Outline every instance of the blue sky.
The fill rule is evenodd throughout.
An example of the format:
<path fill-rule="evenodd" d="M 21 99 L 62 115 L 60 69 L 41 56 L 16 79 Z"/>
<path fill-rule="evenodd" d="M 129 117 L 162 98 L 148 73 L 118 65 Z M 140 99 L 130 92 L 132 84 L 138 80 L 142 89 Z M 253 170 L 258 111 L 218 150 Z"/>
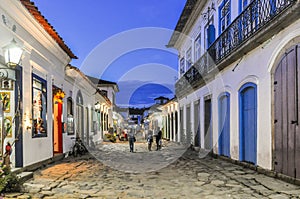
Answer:
<path fill-rule="evenodd" d="M 49 1 L 41 0 L 33 0 L 35 4 L 44 16 L 60 35 L 71 49 L 80 59 L 74 60 L 70 63 L 75 66 L 88 75 L 118 83 L 120 91 L 117 95 L 117 104 L 121 106 L 148 106 L 154 102 L 153 99 L 159 96 L 174 97 L 174 85 L 177 75 L 177 52 L 173 49 L 168 49 L 165 47 L 176 25 L 186 0 L 87 0 L 83 1 L 77 0 L 53 0 Z"/>

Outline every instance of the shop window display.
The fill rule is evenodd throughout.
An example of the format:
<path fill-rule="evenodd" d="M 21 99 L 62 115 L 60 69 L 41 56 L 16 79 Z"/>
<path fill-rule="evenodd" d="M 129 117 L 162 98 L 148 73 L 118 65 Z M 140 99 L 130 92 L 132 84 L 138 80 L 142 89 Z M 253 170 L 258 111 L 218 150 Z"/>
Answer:
<path fill-rule="evenodd" d="M 67 131 L 68 135 L 74 135 L 74 124 L 73 109 L 73 101 L 71 97 L 70 96 L 67 100 Z"/>
<path fill-rule="evenodd" d="M 32 92 L 33 111 L 32 109 L 33 115 L 33 130 L 32 137 L 46 137 L 47 135 L 47 123 L 46 116 L 47 104 L 47 100 L 46 95 L 47 97 L 47 92 L 46 81 L 39 77 L 35 75 L 33 75 L 33 80 L 32 78 L 33 84 Z"/>

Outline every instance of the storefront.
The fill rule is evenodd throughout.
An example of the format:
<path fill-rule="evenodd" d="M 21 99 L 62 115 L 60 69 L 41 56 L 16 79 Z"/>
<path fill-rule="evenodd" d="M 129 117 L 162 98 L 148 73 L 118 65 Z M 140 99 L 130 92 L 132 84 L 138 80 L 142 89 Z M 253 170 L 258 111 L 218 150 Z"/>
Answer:
<path fill-rule="evenodd" d="M 64 121 L 67 121 L 66 128 L 68 132 L 63 135 L 64 145 L 64 151 L 69 149 L 74 143 L 75 137 L 79 137 L 87 146 L 91 147 L 98 143 L 102 141 L 104 131 L 107 131 L 107 126 L 109 118 L 108 114 L 108 110 L 111 104 L 109 100 L 102 95 L 97 88 L 97 86 L 92 82 L 77 68 L 73 66 L 69 65 L 65 67 L 65 74 L 64 91 L 66 95 L 67 106 L 65 107 L 63 112 L 67 113 L 64 117 Z"/>
<path fill-rule="evenodd" d="M 64 68 L 75 56 L 55 30 L 41 14 L 33 3 L 27 0 L 11 0 L 1 2 L 0 7 L 0 13 L 1 17 L 0 26 L 0 131 L 0 155 L 2 160 L 4 152 L 5 146 L 9 141 L 12 147 L 12 152 L 10 156 L 11 167 L 22 167 L 53 158 L 54 152 L 63 153 L 63 141 L 62 137 L 63 129 L 63 106 L 64 102 L 62 98 L 57 96 L 56 87 L 63 92 L 64 76 Z M 13 56 L 17 56 L 18 60 L 14 61 Z"/>

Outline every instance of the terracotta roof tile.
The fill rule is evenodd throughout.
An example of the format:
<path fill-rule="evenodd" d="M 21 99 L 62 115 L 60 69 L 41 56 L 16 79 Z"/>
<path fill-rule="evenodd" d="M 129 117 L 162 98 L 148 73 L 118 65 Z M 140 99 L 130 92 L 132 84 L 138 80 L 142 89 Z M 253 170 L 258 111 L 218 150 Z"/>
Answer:
<path fill-rule="evenodd" d="M 20 0 L 20 1 L 31 14 L 42 26 L 46 31 L 57 43 L 68 55 L 71 58 L 76 59 L 78 58 L 65 43 L 61 37 L 59 35 L 54 28 L 41 13 L 38 9 L 34 4 L 34 3 L 29 0 Z"/>

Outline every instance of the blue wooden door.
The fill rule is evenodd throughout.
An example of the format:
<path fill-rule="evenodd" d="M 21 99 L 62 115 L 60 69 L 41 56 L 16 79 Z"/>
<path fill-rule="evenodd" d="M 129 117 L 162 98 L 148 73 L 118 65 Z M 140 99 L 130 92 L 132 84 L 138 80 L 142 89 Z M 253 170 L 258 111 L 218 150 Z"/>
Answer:
<path fill-rule="evenodd" d="M 240 160 L 256 164 L 257 148 L 257 108 L 256 89 L 256 85 L 251 83 L 248 83 L 243 86 L 240 90 L 240 99 L 239 97 L 240 103 L 240 156 Z"/>
<path fill-rule="evenodd" d="M 228 93 L 224 94 L 219 98 L 219 143 L 218 141 L 219 154 L 222 155 L 229 157 L 230 157 L 230 97 Z"/>

